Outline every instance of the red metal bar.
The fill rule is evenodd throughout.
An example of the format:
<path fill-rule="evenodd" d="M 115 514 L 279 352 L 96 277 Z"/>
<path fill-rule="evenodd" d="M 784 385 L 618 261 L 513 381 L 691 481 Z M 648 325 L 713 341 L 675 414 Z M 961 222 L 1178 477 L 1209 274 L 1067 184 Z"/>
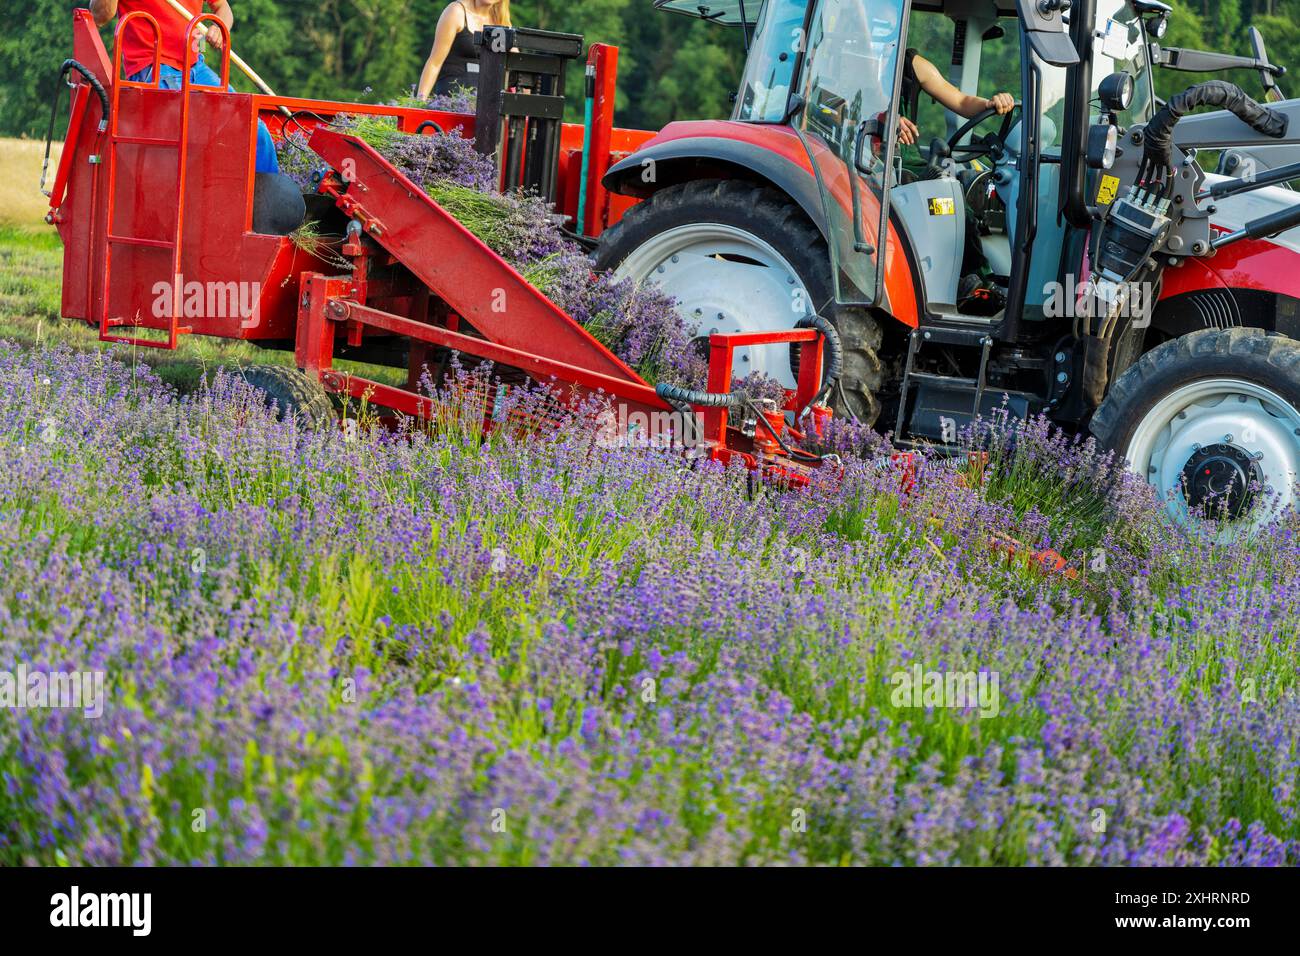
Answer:
<path fill-rule="evenodd" d="M 160 84 L 161 48 L 161 30 L 155 18 L 149 13 L 142 11 L 132 11 L 119 18 L 114 35 L 113 66 L 113 78 L 115 90 L 113 104 L 114 121 L 118 112 L 117 87 L 124 85 L 145 88 L 157 88 Z M 134 81 L 123 78 L 121 70 L 121 56 L 124 28 L 131 19 L 142 18 L 152 27 L 154 35 L 154 57 L 152 69 L 153 82 L 143 81 Z"/>
<path fill-rule="evenodd" d="M 124 136 L 118 135 L 114 142 L 134 145 L 167 147 L 174 148 L 179 145 L 177 141 L 153 137 L 131 136 Z"/>
<path fill-rule="evenodd" d="M 109 329 L 114 325 L 109 314 L 110 308 L 112 249 L 114 244 L 113 219 L 116 197 L 116 184 L 117 139 L 120 120 L 120 97 L 123 87 L 160 87 L 161 43 L 161 31 L 155 18 L 143 11 L 133 11 L 119 18 L 115 32 L 113 58 L 113 95 L 110 125 L 108 135 L 106 222 L 105 229 L 107 238 L 104 248 L 103 288 L 99 329 L 99 340 L 156 347 L 160 344 L 151 340 L 139 340 L 111 335 Z M 124 30 L 127 24 L 138 17 L 152 26 L 154 36 L 153 83 L 132 81 L 123 77 L 121 66 Z M 179 269 L 172 268 L 173 278 Z"/>
<path fill-rule="evenodd" d="M 583 234 L 590 237 L 599 236 L 606 226 L 608 214 L 608 193 L 601 181 L 609 168 L 614 113 L 618 58 L 618 47 L 601 44 L 592 44 L 588 53 L 588 63 L 595 65 L 594 92 L 591 131 L 592 140 L 589 158 L 585 221 L 582 225 Z"/>
<path fill-rule="evenodd" d="M 800 352 L 800 370 L 796 390 L 790 401 L 785 406 L 786 410 L 800 412 L 811 404 L 822 386 L 822 371 L 824 359 L 824 341 L 820 333 L 815 333 L 812 340 L 803 340 Z M 811 329 L 803 331 L 815 332 Z"/>
<path fill-rule="evenodd" d="M 332 297 L 349 294 L 350 280 L 328 277 L 315 273 L 304 273 L 301 277 L 300 287 L 303 291 L 300 297 L 296 330 L 295 359 L 299 368 L 311 372 L 320 373 L 331 370 L 337 324 L 328 318 L 326 312 Z"/>
<path fill-rule="evenodd" d="M 335 371 L 329 371 L 322 374 L 322 383 L 330 392 L 345 393 L 356 399 L 364 399 L 375 405 L 389 408 L 408 415 L 429 419 L 433 416 L 434 404 L 430 398 L 404 389 L 356 376 Z"/>
<path fill-rule="evenodd" d="M 813 342 L 820 339 L 820 333 L 812 329 L 791 329 L 789 330 L 742 333 L 716 333 L 710 336 L 710 342 L 719 341 L 733 349 L 747 346 L 802 342 Z"/>
<path fill-rule="evenodd" d="M 709 341 L 710 349 L 708 383 L 707 391 L 716 394 L 730 393 L 732 385 L 733 350 L 724 335 L 711 335 Z M 729 414 L 727 408 L 724 406 L 704 409 L 704 430 L 706 440 L 715 443 L 725 443 Z"/>
<path fill-rule="evenodd" d="M 169 240 L 156 240 L 137 237 L 113 235 L 111 234 L 107 236 L 107 241 L 111 243 L 129 245 L 133 245 L 152 248 L 173 249 L 175 244 Z"/>
<path fill-rule="evenodd" d="M 787 331 L 742 333 L 714 333 L 709 338 L 709 371 L 707 391 L 711 393 L 729 393 L 732 388 L 732 373 L 735 349 L 743 347 L 796 343 L 801 343 L 800 375 L 797 388 L 785 405 L 785 410 L 799 410 L 808 406 L 821 387 L 823 358 L 823 342 L 820 333 L 812 329 L 792 329 Z M 729 414 L 727 407 L 711 407 L 703 409 L 705 439 L 725 445 Z"/>
<path fill-rule="evenodd" d="M 220 81 L 218 85 L 200 84 L 195 85 L 205 88 L 214 88 L 226 93 L 229 87 L 231 43 L 228 27 L 213 13 L 201 13 L 194 16 L 187 26 L 185 36 L 190 39 L 185 46 L 186 51 L 183 62 L 183 90 L 188 93 L 188 81 L 190 72 L 198 57 L 198 44 L 194 39 L 198 25 L 205 21 L 211 21 L 219 26 L 223 35 L 223 42 L 221 46 L 221 60 Z"/>
<path fill-rule="evenodd" d="M 176 306 L 181 290 L 173 288 L 166 323 L 161 329 L 167 333 L 166 341 L 110 334 L 109 329 L 127 323 L 116 321 L 110 316 L 110 282 L 112 247 L 118 245 L 170 250 L 172 259 L 169 282 L 177 284 L 183 281 L 182 261 L 191 98 L 191 71 L 198 54 L 194 39 L 201 24 L 210 21 L 218 26 L 223 38 L 219 89 L 224 92 L 229 87 L 230 37 L 226 25 L 213 13 L 201 13 L 191 19 L 185 29 L 186 44 L 181 73 L 178 137 L 174 138 L 120 134 L 120 92 L 123 86 L 161 88 L 161 30 L 156 20 L 143 11 L 135 11 L 119 19 L 115 37 L 114 62 L 114 102 L 109 132 L 109 184 L 103 307 L 100 319 L 100 340 L 137 346 L 175 350 L 179 335 L 192 331 L 181 325 Z M 112 225 L 115 206 L 117 149 L 122 144 L 153 148 L 167 148 L 177 150 L 177 175 L 174 204 L 175 216 L 173 237 L 169 240 L 114 234 Z M 137 83 L 121 77 L 121 58 L 123 27 L 136 16 L 146 17 L 154 31 L 154 59 L 152 83 Z M 144 321 L 137 323 L 146 328 L 160 328 Z M 210 84 L 197 84 L 207 89 Z"/>
<path fill-rule="evenodd" d="M 90 97 L 90 86 L 83 80 L 76 84 L 72 92 L 72 101 L 68 128 L 70 132 L 64 143 L 49 195 L 49 206 L 51 211 L 47 216 L 47 222 L 54 222 L 53 213 L 62 205 L 73 161 L 76 154 L 83 119 Z"/>
<path fill-rule="evenodd" d="M 353 302 L 335 300 L 328 315 L 338 321 L 354 321 L 426 342 L 438 345 L 524 371 L 543 384 L 551 377 L 581 388 L 586 392 L 602 391 L 612 396 L 635 402 L 649 410 L 666 411 L 671 407 L 657 396 L 653 388 L 643 383 L 635 383 L 485 340 L 412 320 Z"/>

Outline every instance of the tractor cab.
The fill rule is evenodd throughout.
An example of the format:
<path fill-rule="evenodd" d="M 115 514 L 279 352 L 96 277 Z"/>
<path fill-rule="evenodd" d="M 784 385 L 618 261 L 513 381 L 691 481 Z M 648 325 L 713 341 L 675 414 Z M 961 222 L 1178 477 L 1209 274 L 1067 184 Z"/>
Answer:
<path fill-rule="evenodd" d="M 880 304 L 887 296 L 885 274 L 893 257 L 905 258 L 921 294 L 921 310 L 934 316 L 1000 317 L 1008 300 L 1017 245 L 1059 249 L 1066 245 L 1065 224 L 1056 213 L 1062 175 L 1085 161 L 1080 149 L 1063 158 L 1071 71 L 1078 57 L 1068 40 L 1069 10 L 1062 12 L 1055 32 L 1025 29 L 1015 3 L 1008 0 L 814 0 L 766 0 L 751 23 L 743 22 L 746 4 L 736 2 L 734 18 L 750 33 L 748 58 L 732 119 L 739 122 L 790 125 L 798 134 L 817 177 L 822 211 L 830 228 L 839 302 Z M 1124 126 L 1148 120 L 1154 100 L 1140 16 L 1125 0 L 1098 0 L 1089 100 L 1097 113 L 1096 88 L 1105 77 L 1121 72 L 1131 77 L 1133 94 L 1118 123 Z M 1019 105 L 1007 116 L 988 110 L 965 116 L 943 107 L 919 86 L 914 65 L 918 55 L 933 64 L 960 93 L 983 98 L 1008 92 Z M 1059 278 L 1055 257 L 1022 255 L 1023 308 L 1031 314 L 1049 299 L 1043 290 Z M 891 134 L 904 118 L 918 129 L 915 145 L 900 144 Z M 1024 103 L 1035 104 L 1036 135 L 1025 136 Z M 1024 229 L 1019 220 L 1022 194 L 1036 196 Z M 714 6 L 709 16 L 727 22 Z M 896 236 L 903 249 L 889 248 Z"/>
<path fill-rule="evenodd" d="M 665 183 L 701 173 L 700 167 L 759 178 L 790 196 L 812 217 L 827 243 L 833 301 L 841 306 L 881 310 L 912 326 L 927 318 L 994 326 L 1016 333 L 1060 302 L 1059 285 L 1083 279 L 1089 203 L 1098 176 L 1087 167 L 1085 143 L 1089 127 L 1101 110 L 1098 88 L 1109 75 L 1126 75 L 1127 103 L 1111 113 L 1118 128 L 1148 120 L 1154 103 L 1144 24 L 1147 0 L 1010 0 L 656 0 L 656 7 L 739 29 L 748 53 L 729 124 L 672 123 L 645 150 L 611 172 L 614 190 L 645 198 Z M 713 280 L 677 261 L 646 263 L 672 292 L 672 271 L 679 271 L 683 304 L 700 299 L 699 315 L 721 317 L 727 331 L 756 327 L 728 321 L 753 294 L 725 303 Z M 914 70 L 918 58 L 928 62 L 971 102 L 1007 92 L 1017 105 L 1010 113 L 946 109 L 922 88 Z M 651 185 L 632 181 L 633 161 L 650 157 L 672 161 Z M 729 144 L 691 162 L 680 139 L 699 143 L 704 136 Z M 789 384 L 794 373 L 754 359 L 754 365 Z M 915 143 L 899 143 L 900 120 L 916 127 Z M 780 325 L 785 316 L 760 316 L 758 328 Z M 1089 62 L 1079 61 L 1080 36 L 1093 52 Z"/>

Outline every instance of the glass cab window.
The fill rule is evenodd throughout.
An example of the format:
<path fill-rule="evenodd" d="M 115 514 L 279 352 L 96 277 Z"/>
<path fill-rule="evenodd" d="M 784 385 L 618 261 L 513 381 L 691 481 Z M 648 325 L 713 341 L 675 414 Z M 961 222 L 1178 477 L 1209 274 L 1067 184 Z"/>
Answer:
<path fill-rule="evenodd" d="M 807 0 L 765 0 L 757 16 L 753 37 L 740 87 L 734 118 L 741 121 L 775 123 L 783 122 L 788 114 L 788 103 L 798 56 L 804 46 L 804 23 L 808 5 Z"/>
<path fill-rule="evenodd" d="M 1105 77 L 1113 73 L 1127 73 L 1134 77 L 1134 96 L 1129 108 L 1118 116 L 1121 127 L 1149 121 L 1153 111 L 1154 96 L 1150 69 L 1139 19 L 1126 0 L 1098 0 L 1097 15 L 1097 29 L 1107 34 L 1105 39 L 1099 38 L 1094 41 L 1092 72 L 1092 116 L 1095 122 L 1100 111 L 1097 95 L 1098 86 Z"/>

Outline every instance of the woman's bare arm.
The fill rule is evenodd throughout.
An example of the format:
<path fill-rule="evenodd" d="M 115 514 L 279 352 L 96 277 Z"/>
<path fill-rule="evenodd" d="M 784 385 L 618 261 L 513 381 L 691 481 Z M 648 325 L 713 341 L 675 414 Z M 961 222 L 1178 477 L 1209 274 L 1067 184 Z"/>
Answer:
<path fill-rule="evenodd" d="M 1014 107 L 1014 99 L 1010 94 L 1002 92 L 989 99 L 964 93 L 946 79 L 934 65 L 924 58 L 918 55 L 913 58 L 913 68 L 921 88 L 943 107 L 968 119 L 987 109 L 994 108 L 1000 114 L 1008 113 Z"/>
<path fill-rule="evenodd" d="M 207 0 L 207 6 L 212 10 L 225 26 L 227 32 L 233 31 L 234 19 L 233 10 L 228 0 Z M 222 31 L 215 24 L 209 24 L 206 30 L 206 39 L 215 47 L 219 49 L 223 41 Z"/>
<path fill-rule="evenodd" d="M 421 74 L 417 88 L 417 96 L 422 99 L 428 99 L 436 83 L 442 67 L 457 34 L 463 26 L 465 14 L 458 3 L 452 3 L 445 8 L 438 22 L 434 42 Z"/>

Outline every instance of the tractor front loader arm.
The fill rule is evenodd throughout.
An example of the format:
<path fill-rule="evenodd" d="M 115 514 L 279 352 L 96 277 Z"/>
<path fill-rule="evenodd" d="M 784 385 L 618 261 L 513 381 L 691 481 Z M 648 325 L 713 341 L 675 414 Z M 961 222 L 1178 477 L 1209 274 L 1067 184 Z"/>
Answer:
<path fill-rule="evenodd" d="M 1195 160 L 1196 149 L 1300 142 L 1300 100 L 1266 106 L 1256 102 L 1235 85 L 1219 80 L 1197 84 L 1172 97 L 1145 125 L 1120 131 L 1112 118 L 1094 128 L 1089 144 L 1108 142 L 1118 145 L 1113 164 L 1105 164 L 1090 147 L 1089 164 L 1102 169 L 1094 215 L 1101 223 L 1092 255 L 1088 292 L 1075 331 L 1085 356 L 1082 386 L 1086 402 L 1095 408 L 1109 387 L 1108 355 L 1118 332 L 1138 320 L 1148 320 L 1164 269 L 1189 257 L 1212 257 L 1219 248 L 1244 239 L 1271 236 L 1300 224 L 1300 200 L 1227 231 L 1211 228 L 1215 198 L 1259 189 L 1300 175 L 1300 164 L 1269 171 L 1268 175 L 1206 185 L 1205 174 Z M 1218 111 L 1193 117 L 1186 115 L 1203 106 L 1218 106 Z"/>
<path fill-rule="evenodd" d="M 1110 201 L 1094 208 L 1102 224 L 1092 267 L 1091 287 L 1095 303 L 1093 333 L 1105 339 L 1135 282 L 1156 282 L 1163 268 L 1188 256 L 1212 256 L 1217 248 L 1244 238 L 1271 235 L 1300 224 L 1300 203 L 1249 222 L 1234 232 L 1212 235 L 1210 219 L 1215 198 L 1262 188 L 1300 174 L 1300 163 L 1264 175 L 1205 186 L 1205 174 L 1194 160 L 1196 149 L 1300 142 L 1300 99 L 1264 107 L 1235 85 L 1217 79 L 1192 86 L 1173 97 L 1143 126 L 1124 131 L 1119 159 L 1103 175 L 1099 195 L 1108 194 Z M 1216 112 L 1194 117 L 1186 115 L 1203 106 L 1220 107 Z"/>

